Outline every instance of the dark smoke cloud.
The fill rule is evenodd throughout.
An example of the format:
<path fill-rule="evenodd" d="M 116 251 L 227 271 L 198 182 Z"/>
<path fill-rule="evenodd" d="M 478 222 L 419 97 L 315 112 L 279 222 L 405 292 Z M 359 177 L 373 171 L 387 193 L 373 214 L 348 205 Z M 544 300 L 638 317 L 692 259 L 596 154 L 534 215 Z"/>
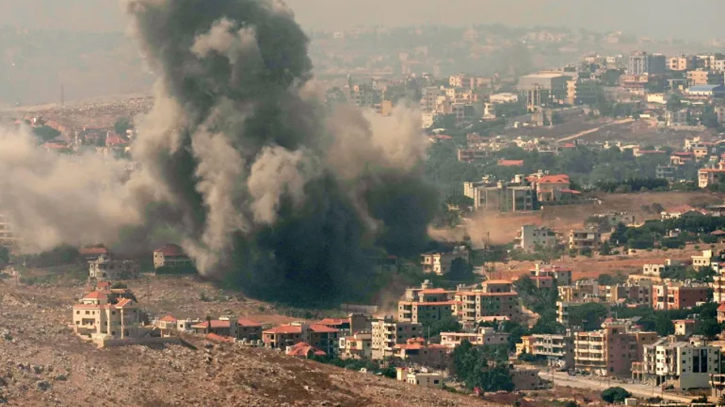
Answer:
<path fill-rule="evenodd" d="M 375 259 L 382 254 L 415 255 L 427 242 L 426 228 L 436 207 L 437 193 L 422 181 L 420 164 L 427 152 L 427 139 L 420 130 L 419 114 L 401 106 L 390 117 L 385 118 L 347 106 L 327 116 L 319 103 L 307 51 L 308 40 L 282 2 L 259 0 L 125 0 L 124 6 L 133 21 L 132 29 L 151 68 L 158 74 L 156 105 L 148 115 L 138 120 L 139 137 L 132 150 L 143 169 L 130 183 L 146 205 L 155 201 L 148 229 L 161 225 L 183 233 L 182 243 L 204 275 L 230 282 L 257 296 L 291 302 L 322 303 L 364 297 L 379 284 L 374 273 Z"/>

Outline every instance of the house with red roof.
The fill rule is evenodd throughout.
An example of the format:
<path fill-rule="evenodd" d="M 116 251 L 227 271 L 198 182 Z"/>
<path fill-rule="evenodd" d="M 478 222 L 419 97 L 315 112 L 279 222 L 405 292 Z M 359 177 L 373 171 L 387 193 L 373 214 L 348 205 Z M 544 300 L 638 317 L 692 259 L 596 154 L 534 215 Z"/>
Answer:
<path fill-rule="evenodd" d="M 91 261 L 96 260 L 102 255 L 108 255 L 109 253 L 108 249 L 102 244 L 96 245 L 84 246 L 79 249 L 79 255 L 87 261 Z"/>
<path fill-rule="evenodd" d="M 407 340 L 405 344 L 395 345 L 394 350 L 393 357 L 401 360 L 405 363 L 436 368 L 443 368 L 447 365 L 449 353 L 451 349 L 448 346 L 440 344 L 427 344 L 424 338 L 414 338 Z"/>
<path fill-rule="evenodd" d="M 287 347 L 285 354 L 288 356 L 298 357 L 300 358 L 309 359 L 315 356 L 326 356 L 325 352 L 307 343 L 303 342 L 296 343 L 298 344 Z"/>
<path fill-rule="evenodd" d="M 723 324 L 721 323 L 725 322 L 725 303 L 722 303 L 718 306 L 717 311 L 717 322 Z"/>
<path fill-rule="evenodd" d="M 98 288 L 83 295 L 73 307 L 73 327 L 76 334 L 87 340 L 112 339 L 139 338 L 146 332 L 141 323 L 140 312 L 134 296 L 130 291 L 119 289 L 110 290 L 102 288 Z"/>
<path fill-rule="evenodd" d="M 323 325 L 300 322 L 295 322 L 288 325 L 283 325 L 263 331 L 263 341 L 266 347 L 277 349 L 285 349 L 298 343 L 303 342 L 307 343 L 323 351 L 328 355 L 332 355 L 336 353 L 338 345 L 339 330 Z"/>
<path fill-rule="evenodd" d="M 565 197 L 571 197 L 573 191 L 570 188 L 571 184 L 570 177 L 565 174 L 557 174 L 555 175 L 543 175 L 537 180 L 535 182 L 538 200 L 541 202 L 547 202 L 558 201 Z"/>
<path fill-rule="evenodd" d="M 153 251 L 154 259 L 154 266 L 156 270 L 163 267 L 176 268 L 182 268 L 193 267 L 194 265 L 192 261 L 180 246 L 173 244 L 167 244 Z"/>

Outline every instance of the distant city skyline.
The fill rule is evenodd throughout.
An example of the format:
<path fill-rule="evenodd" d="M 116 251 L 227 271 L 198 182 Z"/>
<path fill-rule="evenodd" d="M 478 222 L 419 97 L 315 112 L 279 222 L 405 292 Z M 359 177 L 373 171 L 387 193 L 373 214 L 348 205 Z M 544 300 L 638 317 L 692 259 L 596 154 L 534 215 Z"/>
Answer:
<path fill-rule="evenodd" d="M 560 26 L 573 29 L 582 28 L 603 32 L 619 30 L 647 37 L 705 40 L 713 38 L 725 38 L 725 26 L 719 19 L 725 12 L 725 0 L 690 0 L 685 4 L 671 0 L 467 0 L 449 0 L 445 2 L 431 0 L 285 0 L 293 10 L 298 20 L 305 29 L 343 29 L 363 25 L 400 26 L 418 24 L 470 25 L 498 23 L 515 26 Z M 0 26 L 20 26 L 34 29 L 45 28 L 92 32 L 124 31 L 125 21 L 118 0 L 1 0 L 0 5 Z"/>

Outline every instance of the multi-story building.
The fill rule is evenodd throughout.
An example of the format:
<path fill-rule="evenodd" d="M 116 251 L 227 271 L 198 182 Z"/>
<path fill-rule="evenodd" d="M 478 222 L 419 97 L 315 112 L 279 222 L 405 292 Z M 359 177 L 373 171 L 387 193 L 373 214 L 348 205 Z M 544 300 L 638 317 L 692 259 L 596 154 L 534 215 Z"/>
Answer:
<path fill-rule="evenodd" d="M 342 359 L 372 359 L 372 332 L 358 332 L 351 336 L 343 337 L 339 338 L 339 354 Z"/>
<path fill-rule="evenodd" d="M 86 293 L 72 309 L 73 315 L 73 325 L 75 333 L 85 339 L 92 340 L 107 338 L 117 339 L 134 338 L 140 337 L 145 331 L 141 325 L 139 309 L 132 293 L 128 290 L 116 289 L 111 290 L 104 287 L 99 287 L 93 291 Z"/>
<path fill-rule="evenodd" d="M 405 344 L 397 344 L 394 348 L 392 357 L 400 360 L 404 363 L 419 366 L 423 366 L 437 368 L 442 368 L 446 367 L 448 360 L 448 356 L 451 349 L 447 346 L 440 344 L 427 344 L 424 338 L 412 338 L 407 340 Z"/>
<path fill-rule="evenodd" d="M 712 267 L 714 258 L 712 250 L 703 250 L 701 255 L 695 255 L 691 256 L 692 261 L 692 265 L 695 270 L 700 270 L 700 269 Z"/>
<path fill-rule="evenodd" d="M 671 182 L 674 182 L 677 176 L 678 168 L 674 166 L 670 165 L 658 165 L 656 169 L 656 179 L 664 179 Z"/>
<path fill-rule="evenodd" d="M 469 257 L 469 253 L 466 247 L 456 247 L 452 252 L 435 252 L 422 254 L 421 264 L 426 273 L 434 273 L 438 275 L 443 275 L 449 272 L 453 261 L 457 259 L 461 259 L 468 263 Z"/>
<path fill-rule="evenodd" d="M 458 303 L 454 301 L 437 301 L 429 302 L 407 301 L 399 301 L 398 306 L 398 321 L 405 322 L 421 323 L 426 325 L 438 321 L 450 318 L 455 315 L 455 311 Z"/>
<path fill-rule="evenodd" d="M 697 285 L 680 285 L 683 283 L 671 282 L 666 284 L 654 285 L 652 288 L 652 307 L 656 310 L 681 309 L 686 309 L 694 307 L 700 303 L 708 302 L 712 297 L 712 290 L 707 284 Z"/>
<path fill-rule="evenodd" d="M 553 278 L 559 286 L 563 286 L 572 284 L 572 270 L 569 268 L 556 265 L 544 265 L 537 263 L 534 270 L 530 270 L 533 277 L 541 277 L 545 276 Z"/>
<path fill-rule="evenodd" d="M 571 192 L 570 186 L 571 182 L 569 176 L 565 174 L 558 174 L 556 175 L 546 175 L 542 176 L 535 181 L 537 192 L 537 199 L 541 202 L 549 202 L 561 200 L 564 195 Z"/>
<path fill-rule="evenodd" d="M 601 242 L 601 231 L 590 229 L 582 229 L 578 230 L 572 230 L 569 235 L 569 250 L 576 250 L 580 251 L 586 249 L 593 250 L 597 250 Z"/>
<path fill-rule="evenodd" d="M 393 356 L 396 345 L 406 343 L 408 339 L 424 337 L 424 332 L 422 324 L 409 322 L 397 322 L 390 318 L 386 318 L 372 322 L 372 358 L 378 360 Z"/>
<path fill-rule="evenodd" d="M 593 280 L 577 280 L 574 284 L 568 285 L 560 285 L 558 288 L 558 299 L 565 302 L 583 302 L 588 298 L 595 298 L 599 297 L 599 285 L 597 281 Z"/>
<path fill-rule="evenodd" d="M 534 187 L 528 185 L 504 184 L 503 182 L 493 183 L 485 182 L 468 182 L 464 183 L 464 194 L 474 200 L 474 209 L 496 210 L 502 212 L 511 212 L 532 211 L 537 208 L 536 192 Z"/>
<path fill-rule="evenodd" d="M 534 225 L 523 225 L 517 237 L 520 248 L 527 253 L 531 253 L 535 252 L 537 248 L 548 249 L 555 247 L 557 243 L 557 238 L 555 233 L 552 229 L 545 227 L 538 227 Z"/>
<path fill-rule="evenodd" d="M 668 63 L 668 69 L 675 71 L 688 71 L 694 68 L 696 63 L 696 59 L 697 58 L 683 55 L 678 56 L 669 58 Z"/>
<path fill-rule="evenodd" d="M 513 320 L 520 320 L 521 312 L 518 302 L 518 293 L 512 290 L 511 282 L 503 280 L 493 280 L 482 283 L 482 289 L 474 290 L 463 290 L 455 292 L 456 312 L 459 321 L 466 323 L 478 322 L 482 317 L 499 316 L 503 316 Z"/>
<path fill-rule="evenodd" d="M 167 244 L 153 252 L 154 258 L 154 266 L 157 270 L 162 267 L 177 268 L 193 267 L 194 266 L 193 262 L 186 254 L 180 246 L 173 244 Z"/>
<path fill-rule="evenodd" d="M 708 70 L 696 69 L 698 70 L 688 71 L 687 74 L 687 79 L 689 87 L 701 85 L 714 85 L 720 83 L 720 76 L 713 72 Z"/>
<path fill-rule="evenodd" d="M 698 184 L 699 188 L 706 188 L 712 185 L 716 185 L 720 183 L 725 177 L 725 169 L 706 168 L 698 170 Z"/>
<path fill-rule="evenodd" d="M 650 286 L 637 284 L 625 283 L 627 284 L 619 284 L 608 287 L 605 299 L 607 302 L 619 304 L 650 305 L 652 300 L 652 290 Z"/>
<path fill-rule="evenodd" d="M 335 355 L 339 346 L 338 336 L 339 330 L 322 325 L 310 324 L 300 322 L 295 322 L 288 325 L 284 325 L 263 331 L 263 341 L 266 347 L 277 349 L 285 349 L 290 346 L 300 343 L 306 343 L 314 347 L 323 351 L 328 355 Z"/>
<path fill-rule="evenodd" d="M 637 76 L 655 74 L 664 74 L 668 63 L 664 55 L 656 54 L 648 54 L 647 52 L 639 51 L 635 51 L 630 55 L 627 74 Z"/>
<path fill-rule="evenodd" d="M 527 109 L 532 112 L 537 111 L 543 107 L 550 107 L 562 103 L 566 100 L 567 92 L 567 85 L 568 77 L 559 73 L 548 73 L 545 72 L 524 76 L 519 79 L 518 89 L 520 93 L 526 100 Z"/>
<path fill-rule="evenodd" d="M 477 332 L 472 333 L 450 332 L 444 332 L 440 333 L 441 339 L 441 344 L 452 349 L 460 345 L 464 340 L 475 346 L 492 345 L 499 345 L 506 344 L 510 335 L 508 333 L 496 332 L 492 327 L 480 327 Z"/>
<path fill-rule="evenodd" d="M 680 341 L 674 336 L 659 339 L 656 343 L 645 345 L 643 349 L 642 368 L 640 372 L 635 373 L 635 378 L 644 381 L 652 381 L 655 385 L 668 384 L 675 385 L 678 389 L 685 390 L 709 387 L 709 379 L 715 375 L 720 374 L 721 356 L 720 348 L 713 346 L 708 346 L 704 340 L 694 337 L 688 342 Z"/>
<path fill-rule="evenodd" d="M 574 337 L 572 332 L 568 330 L 567 334 L 539 334 L 531 335 L 532 349 L 531 353 L 535 356 L 542 356 L 547 358 L 549 365 L 564 368 L 569 368 L 574 366 Z"/>
<path fill-rule="evenodd" d="M 603 376 L 622 376 L 630 374 L 633 362 L 641 360 L 644 346 L 655 342 L 658 336 L 656 332 L 642 332 L 633 328 L 630 321 L 608 319 L 602 325 L 602 330 L 590 332 L 579 332 L 575 333 L 574 346 L 575 354 L 574 358 L 575 368 L 588 371 Z"/>
<path fill-rule="evenodd" d="M 679 320 L 674 320 L 673 322 L 675 329 L 675 336 L 688 337 L 694 335 L 696 331 L 699 324 L 699 320 L 693 319 L 681 319 Z"/>
<path fill-rule="evenodd" d="M 711 290 L 712 288 L 713 301 L 717 303 L 725 303 L 725 267 L 718 267 L 717 275 L 713 276 L 713 280 L 710 284 Z"/>
<path fill-rule="evenodd" d="M 14 233 L 10 223 L 5 217 L 4 215 L 0 215 L 0 247 L 12 248 L 12 247 L 16 246 L 19 241 L 18 236 Z"/>
<path fill-rule="evenodd" d="M 107 280 L 130 279 L 136 278 L 138 275 L 138 268 L 136 262 L 128 260 L 112 260 L 108 254 L 102 254 L 95 260 L 89 261 L 89 275 L 91 279 L 102 281 Z"/>

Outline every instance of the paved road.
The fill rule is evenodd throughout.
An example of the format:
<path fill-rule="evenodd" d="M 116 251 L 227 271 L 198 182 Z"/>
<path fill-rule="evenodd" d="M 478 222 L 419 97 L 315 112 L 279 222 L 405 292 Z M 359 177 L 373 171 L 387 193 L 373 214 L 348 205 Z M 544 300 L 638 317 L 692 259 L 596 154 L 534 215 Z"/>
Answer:
<path fill-rule="evenodd" d="M 626 118 L 627 119 L 622 119 L 609 123 L 603 125 L 599 127 L 580 132 L 570 136 L 559 139 L 558 142 L 570 141 L 584 136 L 590 134 L 597 132 L 604 128 L 616 125 L 634 122 L 634 119 Z"/>
<path fill-rule="evenodd" d="M 639 384 L 627 384 L 615 381 L 608 382 L 606 378 L 593 378 L 590 376 L 570 376 L 566 373 L 560 372 L 554 372 L 553 379 L 550 371 L 542 370 L 539 374 L 542 378 L 553 381 L 557 386 L 568 386 L 576 388 L 581 388 L 599 390 L 603 390 L 609 387 L 619 386 L 627 390 L 635 396 L 642 397 L 662 397 L 668 400 L 683 402 L 689 402 L 695 398 L 690 397 L 665 393 L 663 396 L 660 388 Z"/>

